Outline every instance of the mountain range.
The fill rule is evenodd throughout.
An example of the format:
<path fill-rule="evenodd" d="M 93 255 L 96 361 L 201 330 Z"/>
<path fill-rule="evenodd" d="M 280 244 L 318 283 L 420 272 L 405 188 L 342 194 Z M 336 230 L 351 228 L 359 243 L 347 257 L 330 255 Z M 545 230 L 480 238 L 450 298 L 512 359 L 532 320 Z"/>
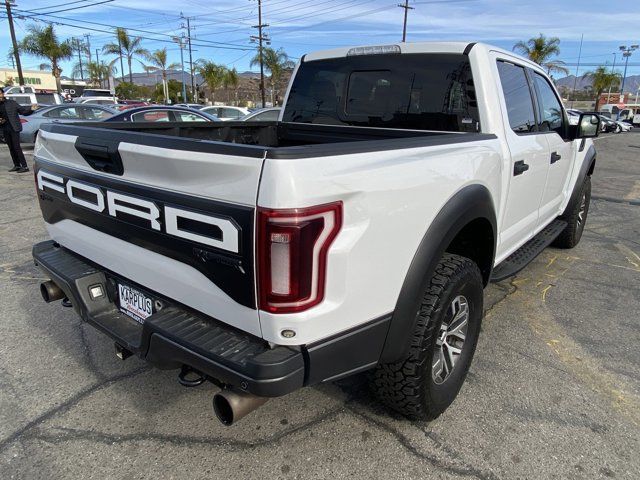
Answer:
<path fill-rule="evenodd" d="M 583 75 L 578 77 L 576 82 L 576 75 L 571 75 L 558 79 L 554 79 L 558 88 L 564 87 L 570 89 L 574 89 L 574 81 L 575 83 L 575 89 L 579 91 L 592 85 L 592 81 L 590 77 Z M 624 89 L 625 93 L 630 93 L 635 94 L 640 87 L 640 75 L 626 76 Z"/>

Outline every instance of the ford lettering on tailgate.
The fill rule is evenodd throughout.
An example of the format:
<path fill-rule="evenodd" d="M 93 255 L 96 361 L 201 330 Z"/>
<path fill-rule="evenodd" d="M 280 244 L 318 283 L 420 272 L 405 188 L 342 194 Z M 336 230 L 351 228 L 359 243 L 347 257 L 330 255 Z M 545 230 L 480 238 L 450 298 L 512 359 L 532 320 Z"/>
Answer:
<path fill-rule="evenodd" d="M 98 175 L 36 159 L 36 185 L 41 208 L 46 222 L 52 224 L 65 220 L 71 220 L 189 265 L 197 269 L 235 301 L 250 308 L 256 307 L 253 279 L 253 228 L 254 208 L 157 189 L 105 175 Z"/>

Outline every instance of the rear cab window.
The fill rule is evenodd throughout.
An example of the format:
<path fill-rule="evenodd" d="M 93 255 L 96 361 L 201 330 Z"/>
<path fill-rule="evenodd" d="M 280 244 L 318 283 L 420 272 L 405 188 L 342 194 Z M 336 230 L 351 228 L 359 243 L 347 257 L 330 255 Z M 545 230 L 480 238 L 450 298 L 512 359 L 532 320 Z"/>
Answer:
<path fill-rule="evenodd" d="M 460 54 L 381 54 L 358 56 L 303 62 L 299 68 L 291 88 L 283 116 L 285 122 L 445 131 L 464 132 L 480 132 L 479 115 L 472 72 L 467 56 Z"/>

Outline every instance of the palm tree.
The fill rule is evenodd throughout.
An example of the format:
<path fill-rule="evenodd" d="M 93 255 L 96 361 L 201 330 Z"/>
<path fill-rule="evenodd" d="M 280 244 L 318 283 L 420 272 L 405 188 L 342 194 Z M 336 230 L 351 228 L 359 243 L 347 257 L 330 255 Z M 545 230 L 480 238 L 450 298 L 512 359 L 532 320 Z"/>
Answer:
<path fill-rule="evenodd" d="M 44 27 L 36 25 L 30 25 L 27 30 L 28 32 L 20 44 L 19 49 L 24 52 L 34 56 L 48 60 L 48 63 L 40 65 L 51 70 L 52 74 L 55 78 L 58 92 L 62 91 L 60 79 L 62 70 L 60 66 L 60 62 L 71 58 L 73 54 L 72 44 L 67 40 L 60 42 L 54 30 L 52 24 Z"/>
<path fill-rule="evenodd" d="M 621 77 L 620 73 L 607 71 L 606 67 L 601 66 L 592 71 L 587 73 L 584 75 L 592 80 L 592 89 L 595 93 L 596 97 L 595 107 L 595 111 L 598 111 L 601 95 L 605 90 L 619 86 L 621 81 Z"/>
<path fill-rule="evenodd" d="M 215 98 L 215 90 L 223 86 L 228 69 L 226 67 L 207 60 L 200 59 L 197 63 L 197 71 L 203 78 L 211 90 L 212 98 L 212 104 Z"/>
<path fill-rule="evenodd" d="M 174 69 L 179 68 L 181 64 L 173 63 L 168 64 L 167 48 L 165 47 L 147 55 L 146 58 L 151 65 L 145 66 L 145 70 L 149 72 L 161 72 L 163 81 L 165 104 L 169 99 L 168 87 L 167 80 L 167 71 Z"/>
<path fill-rule="evenodd" d="M 295 64 L 289 58 L 285 51 L 281 48 L 276 51 L 273 48 L 267 47 L 262 49 L 262 55 L 264 68 L 269 73 L 272 93 L 272 105 L 273 103 L 273 96 L 279 81 L 280 81 L 285 70 L 293 68 Z M 260 64 L 260 53 L 257 53 L 255 57 L 251 60 L 250 65 L 252 67 Z"/>
<path fill-rule="evenodd" d="M 235 91 L 239 84 L 239 76 L 237 71 L 235 67 L 232 69 L 227 69 L 223 77 L 222 84 L 225 89 L 231 88 Z M 228 100 L 230 100 L 230 93 L 228 96 Z"/>
<path fill-rule="evenodd" d="M 124 28 L 118 27 L 116 30 L 116 37 L 118 41 L 114 43 L 108 43 L 103 46 L 103 53 L 114 55 L 118 55 L 114 62 L 118 59 L 126 58 L 128 66 L 129 82 L 133 84 L 132 69 L 132 61 L 136 58 L 145 69 L 145 64 L 136 57 L 147 58 L 150 54 L 148 50 L 141 47 L 142 38 L 138 37 L 131 37 Z M 122 75 L 124 75 L 124 71 L 121 71 Z"/>
<path fill-rule="evenodd" d="M 527 57 L 534 62 L 540 65 L 547 70 L 547 73 L 556 72 L 567 75 L 570 71 L 564 66 L 565 62 L 558 60 L 552 60 L 552 58 L 560 54 L 560 50 L 559 46 L 560 42 L 559 38 L 555 37 L 547 38 L 541 32 L 538 37 L 530 38 L 527 42 L 519 41 L 514 45 L 513 50 L 517 51 Z"/>

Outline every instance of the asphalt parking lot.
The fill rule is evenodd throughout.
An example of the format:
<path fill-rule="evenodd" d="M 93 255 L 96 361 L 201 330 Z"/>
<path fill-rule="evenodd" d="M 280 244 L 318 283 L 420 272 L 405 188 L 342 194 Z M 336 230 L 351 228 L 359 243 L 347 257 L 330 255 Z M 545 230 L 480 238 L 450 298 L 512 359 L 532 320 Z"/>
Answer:
<path fill-rule="evenodd" d="M 307 389 L 272 401 L 233 427 L 222 427 L 211 412 L 212 384 L 189 390 L 178 385 L 175 372 L 157 371 L 135 358 L 122 362 L 115 357 L 112 342 L 79 320 L 72 310 L 41 301 L 37 286 L 43 278 L 31 261 L 31 244 L 47 238 L 35 198 L 33 175 L 7 173 L 11 163 L 5 145 L 0 146 L 0 272 L 2 284 L 0 334 L 0 478 L 38 479 L 167 478 L 369 478 L 590 479 L 597 478 L 640 479 L 640 133 L 604 136 L 596 140 L 599 155 L 593 182 L 593 201 L 582 243 L 571 251 L 548 249 L 516 277 L 489 287 L 485 292 L 487 312 L 473 366 L 457 401 L 436 422 L 411 422 L 376 406 L 361 377 Z"/>

